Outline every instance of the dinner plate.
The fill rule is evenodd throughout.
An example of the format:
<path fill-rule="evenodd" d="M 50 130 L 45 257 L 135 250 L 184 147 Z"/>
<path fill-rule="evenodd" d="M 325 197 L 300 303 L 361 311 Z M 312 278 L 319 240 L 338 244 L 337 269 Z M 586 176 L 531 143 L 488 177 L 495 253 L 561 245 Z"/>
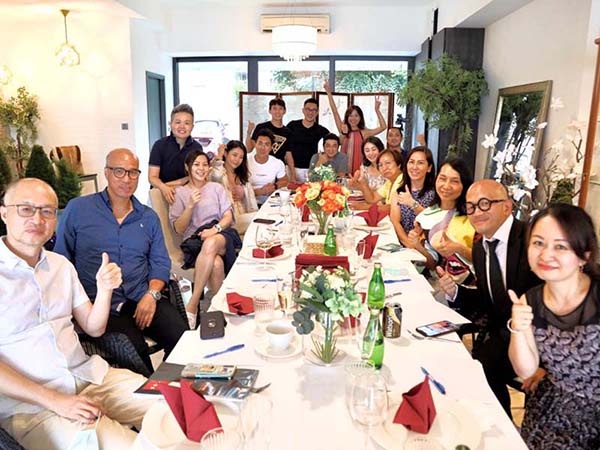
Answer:
<path fill-rule="evenodd" d="M 351 227 L 358 230 L 371 231 L 381 231 L 389 229 L 391 225 L 389 222 L 383 222 L 385 223 L 375 226 L 371 226 L 359 224 L 358 225 L 354 225 Z"/>
<path fill-rule="evenodd" d="M 256 353 L 265 358 L 275 360 L 292 358 L 298 355 L 302 352 L 302 342 L 298 337 L 294 337 L 291 342 L 288 348 L 284 350 L 276 350 L 272 349 L 269 343 L 268 339 L 264 339 L 257 342 L 255 349 Z"/>
<path fill-rule="evenodd" d="M 141 433 L 145 439 L 146 443 L 153 449 L 160 449 L 171 448 L 179 450 L 198 450 L 199 443 L 189 440 L 184 434 L 170 408 L 165 400 L 161 399 L 155 402 L 148 410 L 143 419 Z M 237 427 L 239 411 L 239 405 L 233 402 L 220 399 L 212 399 L 213 406 L 214 405 L 221 424 L 224 429 L 234 429 Z"/>
<path fill-rule="evenodd" d="M 402 400 L 402 393 L 392 393 L 390 397 L 390 405 L 386 422 L 373 430 L 371 436 L 376 443 L 386 450 L 395 450 L 401 448 L 409 448 L 406 444 L 412 445 L 415 449 L 453 449 L 459 445 L 464 445 L 473 450 L 480 448 L 482 437 L 482 430 L 478 418 L 467 408 L 458 401 L 435 395 L 435 405 L 437 414 L 429 433 L 423 434 L 409 431 L 404 425 L 393 423 L 394 417 Z"/>
<path fill-rule="evenodd" d="M 253 248 L 248 247 L 246 248 L 242 248 L 238 256 L 243 259 L 248 260 L 254 261 L 258 261 L 262 262 L 265 259 L 267 263 L 271 261 L 278 261 L 288 259 L 291 255 L 290 249 L 283 249 L 284 253 L 278 256 L 268 258 L 257 258 L 253 256 L 252 252 Z"/>

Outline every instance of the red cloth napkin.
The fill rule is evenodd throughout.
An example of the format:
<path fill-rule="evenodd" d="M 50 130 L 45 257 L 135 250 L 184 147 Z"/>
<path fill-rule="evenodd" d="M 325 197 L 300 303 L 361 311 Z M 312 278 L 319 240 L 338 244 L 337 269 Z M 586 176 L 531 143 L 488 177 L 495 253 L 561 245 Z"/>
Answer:
<path fill-rule="evenodd" d="M 288 183 L 287 188 L 289 190 L 295 190 L 302 185 L 299 183 Z"/>
<path fill-rule="evenodd" d="M 182 430 L 189 439 L 194 441 L 199 442 L 205 433 L 215 428 L 222 427 L 213 404 L 205 399 L 202 395 L 191 389 L 191 383 L 182 381 L 180 383 L 181 388 L 171 386 L 166 382 L 160 382 L 159 388 L 175 417 Z"/>
<path fill-rule="evenodd" d="M 282 255 L 284 251 L 281 245 L 277 245 L 277 246 L 272 247 L 268 250 L 266 252 L 263 250 L 258 248 L 254 248 L 252 251 L 252 256 L 255 258 L 271 258 Z"/>
<path fill-rule="evenodd" d="M 366 211 L 358 214 L 359 216 L 364 218 L 366 222 L 367 226 L 377 226 L 382 219 L 387 216 L 387 212 L 379 212 L 377 204 L 374 204 Z"/>
<path fill-rule="evenodd" d="M 425 380 L 412 388 L 407 392 L 403 394 L 403 400 L 396 413 L 393 422 L 404 425 L 408 430 L 424 434 L 428 433 L 433 423 L 436 416 L 436 411 L 427 376 Z"/>
<path fill-rule="evenodd" d="M 370 259 L 375 249 L 378 239 L 379 235 L 373 235 L 372 232 L 364 238 L 358 243 L 363 242 L 364 242 L 365 248 L 363 259 Z M 361 244 L 357 244 L 357 249 L 358 247 Z"/>
<path fill-rule="evenodd" d="M 330 256 L 310 254 L 306 254 L 302 253 L 297 255 L 295 260 L 296 270 L 296 277 L 300 277 L 303 269 L 304 269 L 310 266 L 321 266 L 325 269 L 334 269 L 339 266 L 349 271 L 349 264 L 347 256 Z"/>
<path fill-rule="evenodd" d="M 310 220 L 310 209 L 305 205 L 302 210 L 302 222 L 309 222 Z"/>
<path fill-rule="evenodd" d="M 235 313 L 239 315 L 246 315 L 254 312 L 253 302 L 252 298 L 238 294 L 234 292 L 226 293 L 226 297 L 229 309 L 230 312 Z"/>

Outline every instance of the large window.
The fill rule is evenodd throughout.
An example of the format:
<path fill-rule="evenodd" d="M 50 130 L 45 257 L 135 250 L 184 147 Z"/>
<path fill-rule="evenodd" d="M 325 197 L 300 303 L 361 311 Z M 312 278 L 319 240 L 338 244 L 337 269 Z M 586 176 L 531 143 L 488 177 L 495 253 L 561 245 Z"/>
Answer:
<path fill-rule="evenodd" d="M 175 58 L 174 65 L 175 103 L 187 102 L 194 107 L 197 121 L 201 120 L 207 122 L 197 124 L 193 136 L 205 139 L 196 135 L 196 131 L 202 129 L 221 129 L 224 140 L 240 138 L 239 91 L 262 92 L 306 92 L 323 91 L 323 82 L 327 79 L 335 92 L 352 92 L 356 93 L 377 92 L 397 94 L 400 87 L 406 82 L 408 70 L 414 65 L 414 58 L 397 57 L 379 57 L 319 56 L 300 62 L 287 62 L 275 57 L 257 57 Z M 400 108 L 396 103 L 394 107 L 394 123 L 399 115 L 405 116 L 405 107 Z M 285 116 L 284 122 L 296 118 Z M 268 110 L 263 116 L 268 120 Z M 372 109 L 368 104 L 363 106 Z M 326 109 L 329 105 L 321 105 Z"/>

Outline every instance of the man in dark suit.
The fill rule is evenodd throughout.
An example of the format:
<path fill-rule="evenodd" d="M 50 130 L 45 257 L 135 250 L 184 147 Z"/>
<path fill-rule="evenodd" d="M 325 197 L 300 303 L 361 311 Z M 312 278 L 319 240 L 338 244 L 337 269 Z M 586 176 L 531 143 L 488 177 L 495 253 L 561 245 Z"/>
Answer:
<path fill-rule="evenodd" d="M 511 315 L 512 303 L 507 294 L 507 289 L 512 289 L 519 295 L 541 282 L 531 271 L 527 259 L 526 224 L 513 218 L 512 213 L 512 203 L 504 186 L 493 180 L 481 180 L 472 184 L 466 195 L 466 211 L 472 226 L 484 237 L 473 245 L 472 255 L 477 281 L 476 288 L 468 288 L 456 285 L 448 275 L 438 266 L 437 271 L 440 278 L 440 285 L 445 292 L 450 306 L 458 310 L 467 317 L 483 316 L 483 327 L 473 345 L 472 356 L 482 363 L 488 383 L 506 412 L 510 415 L 510 398 L 506 384 L 516 377 L 508 357 L 508 348 L 510 337 L 506 324 Z M 525 387 L 535 381 L 529 379 Z"/>

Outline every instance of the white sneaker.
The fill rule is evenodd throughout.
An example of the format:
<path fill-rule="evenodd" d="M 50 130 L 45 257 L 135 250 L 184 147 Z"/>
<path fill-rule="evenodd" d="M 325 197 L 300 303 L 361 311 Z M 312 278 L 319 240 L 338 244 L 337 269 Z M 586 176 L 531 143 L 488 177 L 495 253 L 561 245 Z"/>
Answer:
<path fill-rule="evenodd" d="M 186 311 L 186 313 L 188 321 L 189 326 L 191 330 L 195 330 L 196 329 L 197 319 L 197 315 L 192 313 L 188 311 Z"/>

